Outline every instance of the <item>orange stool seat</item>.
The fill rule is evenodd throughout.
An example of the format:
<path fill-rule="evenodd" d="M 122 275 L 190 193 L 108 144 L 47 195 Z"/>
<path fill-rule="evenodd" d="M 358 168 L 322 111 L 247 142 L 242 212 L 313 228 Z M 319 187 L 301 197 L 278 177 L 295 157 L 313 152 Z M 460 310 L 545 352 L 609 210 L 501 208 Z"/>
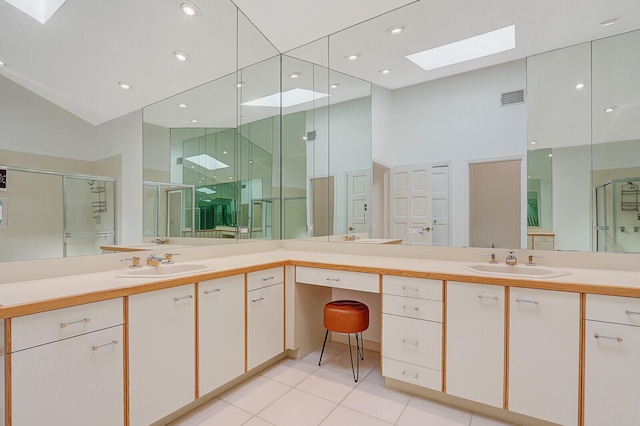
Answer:
<path fill-rule="evenodd" d="M 369 311 L 368 306 L 361 302 L 350 300 L 338 300 L 327 303 L 324 308 L 324 327 L 328 330 L 341 333 L 357 333 L 365 331 L 369 326 Z"/>
<path fill-rule="evenodd" d="M 326 330 L 323 346 L 318 365 L 320 366 L 326 343 L 329 331 L 340 333 L 346 333 L 348 337 L 348 345 L 352 371 L 354 379 L 357 383 L 359 376 L 359 359 L 364 360 L 364 341 L 362 337 L 362 332 L 369 328 L 369 310 L 367 305 L 361 302 L 350 300 L 336 300 L 326 304 L 324 308 L 324 326 Z M 357 367 L 354 369 L 350 335 L 351 333 L 355 334 L 356 342 L 356 353 Z M 358 333 L 362 342 L 362 349 L 358 337 Z"/>

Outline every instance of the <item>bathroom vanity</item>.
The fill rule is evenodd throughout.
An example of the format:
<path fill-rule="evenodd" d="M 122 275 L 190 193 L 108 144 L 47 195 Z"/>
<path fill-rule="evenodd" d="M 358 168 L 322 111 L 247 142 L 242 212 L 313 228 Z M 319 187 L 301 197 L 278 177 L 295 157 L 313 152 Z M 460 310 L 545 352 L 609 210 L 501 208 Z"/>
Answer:
<path fill-rule="evenodd" d="M 371 328 L 381 333 L 367 338 L 368 348 L 380 347 L 382 372 L 388 386 L 438 399 L 516 423 L 579 425 L 633 425 L 640 414 L 640 401 L 633 389 L 640 374 L 640 272 L 555 266 L 553 258 L 543 267 L 563 274 L 549 278 L 532 278 L 526 268 L 512 274 L 473 273 L 469 266 L 479 264 L 477 249 L 454 249 L 445 258 L 432 256 L 429 248 L 338 245 L 288 241 L 229 248 L 197 248 L 185 250 L 176 265 L 199 267 L 168 268 L 166 274 L 136 273 L 154 267 L 122 268 L 119 254 L 104 256 L 98 272 L 70 274 L 63 267 L 50 277 L 0 284 L 0 314 L 4 320 L 4 425 L 62 424 L 133 425 L 164 424 L 286 356 L 301 357 L 322 345 L 322 307 L 340 291 L 372 299 Z M 523 261 L 527 252 L 519 251 L 515 254 Z"/>

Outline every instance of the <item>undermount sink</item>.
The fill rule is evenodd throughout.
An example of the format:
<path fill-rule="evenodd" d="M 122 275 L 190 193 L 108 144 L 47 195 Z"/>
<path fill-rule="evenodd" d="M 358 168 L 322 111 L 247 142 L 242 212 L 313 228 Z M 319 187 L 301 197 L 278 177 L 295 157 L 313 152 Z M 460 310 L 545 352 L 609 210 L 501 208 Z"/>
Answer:
<path fill-rule="evenodd" d="M 482 263 L 484 264 L 461 265 L 462 268 L 471 272 L 479 274 L 527 278 L 547 279 L 570 275 L 572 272 L 563 271 L 544 267 L 520 265 L 494 264 L 490 264 Z"/>
<path fill-rule="evenodd" d="M 183 263 L 172 263 L 170 264 L 162 264 L 158 266 L 144 266 L 136 268 L 130 268 L 118 271 L 115 277 L 124 278 L 168 278 L 182 276 L 192 274 L 197 274 L 215 270 L 215 268 L 203 264 Z"/>

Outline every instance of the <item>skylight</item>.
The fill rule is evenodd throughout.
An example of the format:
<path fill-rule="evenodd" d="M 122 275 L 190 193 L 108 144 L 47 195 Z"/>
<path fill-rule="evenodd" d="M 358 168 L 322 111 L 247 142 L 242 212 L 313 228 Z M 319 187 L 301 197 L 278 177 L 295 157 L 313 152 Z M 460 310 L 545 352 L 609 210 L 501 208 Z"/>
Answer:
<path fill-rule="evenodd" d="M 200 187 L 202 188 L 197 188 L 196 191 L 201 192 L 208 195 L 217 193 L 213 190 L 207 187 Z"/>
<path fill-rule="evenodd" d="M 268 96 L 241 104 L 244 106 L 278 107 L 280 107 L 280 99 L 282 96 L 282 107 L 285 108 L 324 98 L 329 96 L 328 94 L 300 88 L 295 88 L 282 93 L 278 92 Z"/>
<path fill-rule="evenodd" d="M 187 157 L 186 156 L 185 160 L 198 165 L 199 166 L 203 167 L 208 170 L 214 170 L 221 169 L 229 167 L 227 164 L 223 163 L 212 157 L 207 154 L 201 154 L 193 156 Z"/>
<path fill-rule="evenodd" d="M 406 58 L 410 60 L 427 71 L 471 60 L 513 49 L 515 48 L 515 25 L 511 25 L 500 29 L 466 39 L 431 49 L 406 56 Z"/>
<path fill-rule="evenodd" d="M 66 0 L 4 0 L 8 3 L 37 20 L 43 24 L 59 9 Z"/>

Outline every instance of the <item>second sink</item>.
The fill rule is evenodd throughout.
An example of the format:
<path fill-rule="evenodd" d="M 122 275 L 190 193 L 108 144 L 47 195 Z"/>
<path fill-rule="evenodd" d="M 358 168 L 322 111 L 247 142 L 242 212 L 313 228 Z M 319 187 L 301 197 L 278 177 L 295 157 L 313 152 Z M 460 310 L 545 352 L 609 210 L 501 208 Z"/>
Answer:
<path fill-rule="evenodd" d="M 482 264 L 460 265 L 464 269 L 478 274 L 489 275 L 494 275 L 516 277 L 528 278 L 547 279 L 570 275 L 571 272 L 536 266 L 507 265 L 505 264 L 488 264 L 484 263 Z"/>
<path fill-rule="evenodd" d="M 125 278 L 168 278 L 181 276 L 185 275 L 202 273 L 215 270 L 215 268 L 203 264 L 185 263 L 174 263 L 170 264 L 162 264 L 158 266 L 143 266 L 139 268 L 131 268 L 117 272 L 116 277 Z"/>

